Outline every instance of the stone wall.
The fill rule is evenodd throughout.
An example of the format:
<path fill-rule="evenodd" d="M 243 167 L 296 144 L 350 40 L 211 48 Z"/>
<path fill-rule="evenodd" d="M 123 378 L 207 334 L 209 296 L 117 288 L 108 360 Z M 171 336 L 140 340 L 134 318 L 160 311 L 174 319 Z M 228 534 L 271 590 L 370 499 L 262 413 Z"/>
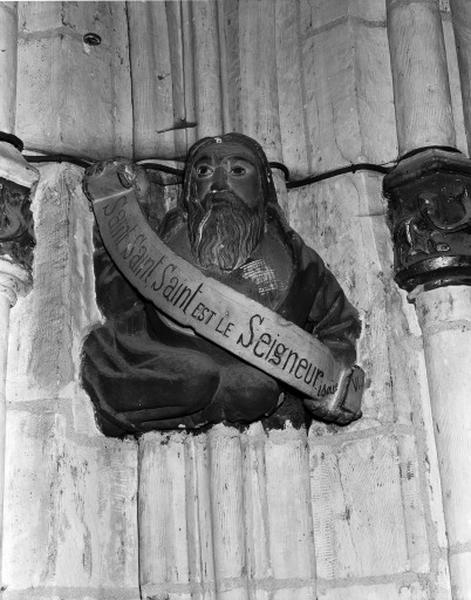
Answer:
<path fill-rule="evenodd" d="M 141 441 L 105 439 L 95 427 L 91 405 L 79 383 L 80 345 L 86 332 L 101 319 L 94 300 L 91 237 L 92 218 L 80 189 L 80 169 L 69 165 L 44 165 L 33 202 L 37 242 L 33 291 L 13 309 L 9 351 L 5 519 L 3 545 L 3 582 L 6 600 L 150 599 L 285 600 L 451 600 L 447 548 L 421 335 L 414 310 L 392 279 L 392 250 L 379 174 L 357 172 L 287 192 L 279 175 L 280 200 L 293 227 L 322 255 L 360 311 L 364 324 L 359 359 L 368 376 L 363 419 L 345 428 L 315 422 L 309 431 L 293 429 L 265 432 L 259 423 L 242 432 L 220 425 L 204 435 L 148 433 Z M 398 155 L 385 6 L 383 0 L 224 0 L 216 2 L 47 2 L 18 3 L 18 66 L 16 132 L 29 148 L 99 158 L 115 155 L 179 159 L 196 137 L 237 129 L 262 142 L 271 160 L 283 160 L 295 178 L 363 161 L 382 163 L 394 161 Z M 466 150 L 456 55 L 448 7 L 441 3 L 458 146 Z M 92 47 L 82 42 L 84 32 L 98 32 L 103 43 Z"/>

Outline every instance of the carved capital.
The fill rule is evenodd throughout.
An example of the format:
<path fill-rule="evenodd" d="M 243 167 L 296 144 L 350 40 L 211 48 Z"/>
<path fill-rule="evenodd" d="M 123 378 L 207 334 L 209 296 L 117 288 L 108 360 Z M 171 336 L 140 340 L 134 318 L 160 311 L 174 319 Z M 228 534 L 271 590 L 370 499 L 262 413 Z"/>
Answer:
<path fill-rule="evenodd" d="M 426 290 L 448 285 L 471 284 L 471 161 L 458 152 L 436 148 L 431 148 L 401 160 L 396 168 L 384 178 L 383 191 L 388 201 L 388 217 L 394 243 L 395 279 L 399 286 L 410 292 L 419 286 Z"/>
<path fill-rule="evenodd" d="M 33 250 L 35 243 L 33 231 L 33 220 L 30 208 L 30 190 L 24 187 L 0 177 L 0 256 L 8 256 L 20 265 L 29 270 L 32 266 Z"/>
<path fill-rule="evenodd" d="M 30 269 L 26 269 L 15 262 L 7 258 L 0 257 L 0 295 L 6 297 L 10 306 L 14 306 L 17 302 L 18 296 L 26 294 L 31 288 L 32 284 L 32 279 Z"/>
<path fill-rule="evenodd" d="M 30 189 L 38 177 L 38 172 L 26 162 L 19 151 L 14 145 L 1 140 L 0 145 L 0 257 L 11 263 L 15 263 L 27 271 L 31 271 L 34 244 L 33 219 L 30 207 Z"/>

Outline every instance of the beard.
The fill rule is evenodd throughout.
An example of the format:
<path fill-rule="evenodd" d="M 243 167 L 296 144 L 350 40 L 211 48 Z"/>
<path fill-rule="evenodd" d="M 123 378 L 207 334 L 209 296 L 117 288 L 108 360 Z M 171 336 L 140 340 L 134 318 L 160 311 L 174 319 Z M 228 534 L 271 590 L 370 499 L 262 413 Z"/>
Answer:
<path fill-rule="evenodd" d="M 254 251 L 261 239 L 264 227 L 264 204 L 261 197 L 255 208 L 248 207 L 233 191 L 226 190 L 219 192 L 211 192 L 207 194 L 201 203 L 195 198 L 190 199 L 188 210 L 188 222 L 189 236 L 191 248 L 199 266 L 204 269 L 209 269 L 220 272 L 231 272 L 245 263 Z"/>

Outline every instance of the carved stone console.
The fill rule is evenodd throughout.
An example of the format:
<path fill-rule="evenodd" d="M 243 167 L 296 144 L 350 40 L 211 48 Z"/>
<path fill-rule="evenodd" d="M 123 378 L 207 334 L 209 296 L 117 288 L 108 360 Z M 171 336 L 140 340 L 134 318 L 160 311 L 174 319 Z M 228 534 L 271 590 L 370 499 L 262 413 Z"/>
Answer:
<path fill-rule="evenodd" d="M 402 159 L 394 170 L 385 177 L 383 185 L 384 193 L 389 201 L 389 224 L 393 235 L 395 258 L 395 279 L 399 286 L 410 292 L 417 288 L 427 290 L 448 285 L 471 284 L 471 161 L 460 153 L 438 148 L 431 148 Z"/>

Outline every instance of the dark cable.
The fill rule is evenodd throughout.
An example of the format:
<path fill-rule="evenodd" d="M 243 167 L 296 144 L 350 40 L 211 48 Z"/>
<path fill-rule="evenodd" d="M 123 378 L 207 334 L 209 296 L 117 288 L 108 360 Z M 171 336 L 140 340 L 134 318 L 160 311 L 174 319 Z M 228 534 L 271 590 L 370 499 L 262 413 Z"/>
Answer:
<path fill-rule="evenodd" d="M 393 167 L 387 167 L 370 163 L 358 163 L 319 174 L 315 175 L 311 175 L 303 179 L 288 181 L 286 185 L 288 189 L 296 188 L 318 182 L 346 173 L 354 173 L 359 170 L 367 170 L 386 174 L 390 172 Z"/>
<path fill-rule="evenodd" d="M 337 176 L 348 173 L 354 173 L 360 170 L 365 170 L 383 174 L 387 174 L 396 166 L 398 162 L 426 150 L 434 148 L 459 153 L 460 151 L 453 147 L 439 146 L 428 146 L 414 149 L 394 162 L 393 166 L 385 166 L 384 164 L 364 163 L 353 164 L 319 174 L 314 174 L 298 180 L 290 180 L 290 170 L 283 163 L 277 162 L 269 162 L 270 167 L 278 169 L 282 171 L 284 175 L 287 189 L 292 189 L 316 183 Z M 51 154 L 53 155 L 33 156 L 23 156 L 26 160 L 33 163 L 48 162 L 68 162 L 86 168 L 94 162 L 93 160 L 64 154 Z M 141 161 L 138 164 L 147 170 L 157 171 L 176 176 L 181 180 L 183 178 L 184 170 L 157 163 Z M 0 132 L 0 140 L 8 141 L 14 145 L 18 142 L 22 144 L 21 140 L 10 134 Z M 169 183 L 162 183 L 162 185 L 173 185 L 181 182 L 171 182 Z"/>
<path fill-rule="evenodd" d="M 42 156 L 38 155 L 24 155 L 24 157 L 28 162 L 33 163 L 58 162 L 58 163 L 67 162 L 86 168 L 94 163 L 85 159 L 68 155 L 62 154 L 53 154 L 49 155 Z"/>
<path fill-rule="evenodd" d="M 316 175 L 311 175 L 305 178 L 298 180 L 290 180 L 290 171 L 283 163 L 275 162 L 269 162 L 270 167 L 278 169 L 283 172 L 288 190 L 289 189 L 297 188 L 317 182 L 339 175 L 350 172 L 354 173 L 358 170 L 369 170 L 379 172 L 384 174 L 389 172 L 391 168 L 386 167 L 369 163 L 362 163 L 351 165 Z M 33 163 L 56 162 L 69 162 L 85 168 L 94 163 L 93 161 L 65 154 L 52 154 L 43 156 L 29 155 L 23 156 L 27 161 Z M 183 178 L 184 170 L 157 163 L 145 162 L 139 162 L 138 164 L 147 170 L 151 170 L 165 173 L 173 175 L 181 179 Z M 171 183 L 165 185 L 173 185 Z"/>
<path fill-rule="evenodd" d="M 285 181 L 289 181 L 290 179 L 290 172 L 287 166 L 282 163 L 278 162 L 270 162 L 269 164 L 270 168 L 275 168 L 282 171 L 284 175 L 285 179 Z"/>
<path fill-rule="evenodd" d="M 175 175 L 181 177 L 183 177 L 184 170 L 175 168 L 160 164 L 154 163 L 140 162 L 139 165 L 147 170 L 153 170 L 162 172 Z"/>
<path fill-rule="evenodd" d="M 0 141 L 3 141 L 11 144 L 20 152 L 22 152 L 24 145 L 22 140 L 16 136 L 12 134 L 1 131 L 0 132 Z"/>

